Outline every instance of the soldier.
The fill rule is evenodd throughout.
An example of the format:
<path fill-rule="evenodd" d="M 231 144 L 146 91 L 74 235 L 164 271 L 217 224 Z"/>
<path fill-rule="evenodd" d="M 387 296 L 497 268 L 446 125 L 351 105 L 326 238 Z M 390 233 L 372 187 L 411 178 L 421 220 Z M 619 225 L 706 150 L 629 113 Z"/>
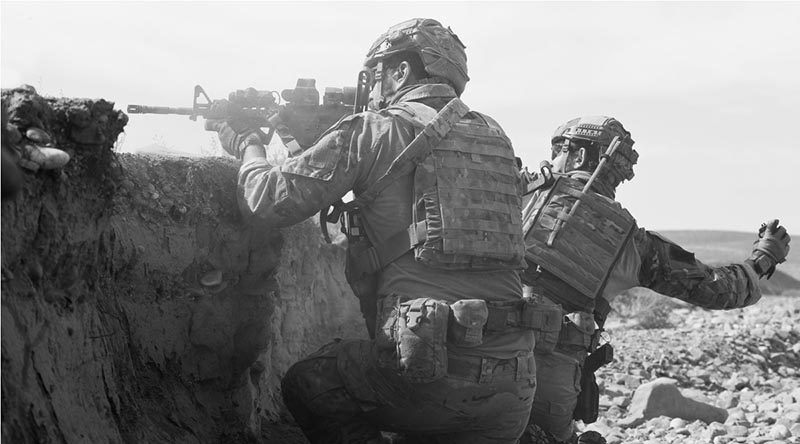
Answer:
<path fill-rule="evenodd" d="M 759 278 L 771 275 L 776 265 L 784 261 L 789 250 L 790 237 L 776 219 L 766 224 L 760 230 L 751 255 L 745 262 L 718 267 L 710 267 L 695 259 L 694 255 L 657 233 L 637 228 L 633 217 L 613 200 L 618 184 L 634 177 L 633 166 L 639 158 L 630 135 L 616 119 L 598 116 L 574 119 L 559 127 L 552 138 L 552 170 L 557 181 L 545 180 L 546 185 L 535 191 L 525 207 L 523 218 L 529 268 L 522 274 L 526 290 L 544 297 L 544 302 L 562 307 L 567 316 L 559 331 L 537 339 L 535 352 L 538 386 L 531 415 L 531 424 L 521 443 L 542 442 L 541 429 L 560 442 L 605 443 L 604 439 L 593 431 L 576 438 L 573 417 L 592 423 L 597 417 L 597 388 L 593 373 L 603 360 L 597 355 L 610 352 L 609 345 L 597 351 L 598 337 L 613 297 L 630 288 L 640 286 L 708 309 L 728 309 L 750 306 L 760 299 Z M 615 138 L 618 143 L 612 153 L 605 152 Z M 588 354 L 593 352 L 591 363 L 584 366 Z M 583 193 L 585 186 L 591 180 L 590 191 Z M 577 196 L 582 202 L 572 211 Z M 549 176 L 545 168 L 539 176 Z"/>
<path fill-rule="evenodd" d="M 381 442 L 381 431 L 395 431 L 445 443 L 515 443 L 526 427 L 535 388 L 532 309 L 523 299 L 518 271 L 524 266 L 518 169 L 511 143 L 500 126 L 490 117 L 468 109 L 459 98 L 468 79 L 464 45 L 450 29 L 431 19 L 413 19 L 392 27 L 373 44 L 368 53 L 363 74 L 369 80 L 371 109 L 342 119 L 300 155 L 280 166 L 268 165 L 260 131 L 222 122 L 209 122 L 227 151 L 243 160 L 237 180 L 245 210 L 277 226 L 293 225 L 336 202 L 352 189 L 357 200 L 340 208 L 349 227 L 348 279 L 361 301 L 372 340 L 336 340 L 291 367 L 282 380 L 282 398 L 311 443 Z"/>

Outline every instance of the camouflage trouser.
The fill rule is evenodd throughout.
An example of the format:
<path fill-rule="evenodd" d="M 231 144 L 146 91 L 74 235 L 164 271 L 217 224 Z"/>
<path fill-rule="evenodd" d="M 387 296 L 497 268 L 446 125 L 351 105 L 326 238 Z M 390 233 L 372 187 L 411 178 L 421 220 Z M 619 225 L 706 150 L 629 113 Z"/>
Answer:
<path fill-rule="evenodd" d="M 535 358 L 537 370 L 537 388 L 531 413 L 532 422 L 561 441 L 569 441 L 575 432 L 574 427 L 573 415 L 580 390 L 581 371 L 579 362 L 574 358 L 558 351 L 547 354 L 537 354 Z"/>
<path fill-rule="evenodd" d="M 546 354 L 535 349 L 535 358 L 537 370 L 537 388 L 531 413 L 531 423 L 561 442 L 569 442 L 575 438 L 575 430 L 573 416 L 581 389 L 581 367 L 586 357 L 592 333 L 580 330 L 573 322 L 569 321 L 562 325 L 555 350 Z"/>
<path fill-rule="evenodd" d="M 281 382 L 284 402 L 312 444 L 365 443 L 380 443 L 380 431 L 397 432 L 419 437 L 424 442 L 477 444 L 482 443 L 515 443 L 526 427 L 536 386 L 533 356 L 501 360 L 448 354 L 448 375 L 433 382 L 423 384 L 409 383 L 392 371 L 376 366 L 371 342 L 361 340 L 341 341 L 337 340 L 291 367 Z"/>

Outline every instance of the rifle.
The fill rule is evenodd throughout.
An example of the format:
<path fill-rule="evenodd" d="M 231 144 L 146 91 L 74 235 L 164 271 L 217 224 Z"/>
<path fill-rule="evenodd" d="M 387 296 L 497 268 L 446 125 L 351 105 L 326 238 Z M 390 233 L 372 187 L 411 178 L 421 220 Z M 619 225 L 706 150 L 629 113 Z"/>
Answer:
<path fill-rule="evenodd" d="M 281 92 L 248 88 L 230 93 L 228 100 L 211 100 L 200 85 L 195 86 L 192 107 L 172 107 L 137 105 L 128 105 L 127 112 L 133 114 L 166 114 L 187 115 L 192 120 L 202 117 L 211 120 L 240 120 L 262 128 L 269 128 L 266 144 L 270 141 L 276 131 L 293 156 L 298 154 L 313 144 L 322 133 L 346 115 L 365 110 L 369 91 L 368 76 L 360 72 L 357 87 L 326 88 L 320 105 L 320 95 L 315 85 L 315 79 L 298 79 L 294 89 L 286 89 Z"/>

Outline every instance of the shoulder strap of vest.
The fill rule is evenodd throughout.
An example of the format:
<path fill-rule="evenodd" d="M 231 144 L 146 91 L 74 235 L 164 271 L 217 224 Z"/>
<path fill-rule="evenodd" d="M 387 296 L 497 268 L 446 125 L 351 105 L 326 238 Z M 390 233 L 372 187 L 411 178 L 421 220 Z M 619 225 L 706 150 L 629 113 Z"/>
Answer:
<path fill-rule="evenodd" d="M 363 207 L 370 205 L 381 192 L 401 177 L 411 172 L 421 162 L 426 158 L 431 151 L 447 134 L 458 121 L 469 112 L 469 108 L 458 98 L 454 98 L 446 105 L 436 115 L 392 163 L 385 174 L 355 200 L 351 202 L 352 206 Z"/>
<path fill-rule="evenodd" d="M 469 108 L 458 98 L 454 98 L 440 111 L 436 115 L 392 163 L 385 174 L 381 177 L 357 199 L 341 206 L 342 210 L 348 211 L 357 207 L 363 207 L 369 205 L 385 189 L 399 178 L 413 171 L 416 166 L 426 158 L 431 151 L 447 134 L 457 122 L 469 112 Z M 401 256 L 419 242 L 420 235 L 424 236 L 424 226 L 420 227 L 420 223 L 413 223 L 408 229 L 401 230 L 386 239 L 372 240 L 372 246 L 352 261 L 352 266 L 360 272 L 371 273 L 381 269 Z"/>
<path fill-rule="evenodd" d="M 458 98 L 453 98 L 438 114 L 435 109 L 419 102 L 402 102 L 392 105 L 384 111 L 400 116 L 422 130 L 393 162 L 385 174 L 380 178 L 358 198 L 346 203 L 341 199 L 319 212 L 319 223 L 326 243 L 332 243 L 327 229 L 327 223 L 336 223 L 344 212 L 367 206 L 373 202 L 382 191 L 400 177 L 411 172 L 415 166 L 425 158 L 430 151 L 449 131 L 470 109 Z"/>

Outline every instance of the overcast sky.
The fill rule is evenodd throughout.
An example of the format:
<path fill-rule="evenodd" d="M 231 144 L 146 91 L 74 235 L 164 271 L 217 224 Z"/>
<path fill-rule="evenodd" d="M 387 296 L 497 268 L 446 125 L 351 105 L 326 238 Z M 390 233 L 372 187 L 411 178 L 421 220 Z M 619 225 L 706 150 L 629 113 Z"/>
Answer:
<path fill-rule="evenodd" d="M 800 233 L 800 33 L 800 3 L 609 3 L 603 2 L 517 3 L 487 2 L 409 3 L 200 3 L 196 2 L 50 3 L 22 3 L 0 2 L 0 83 L 5 88 L 27 82 L 48 96 L 106 98 L 123 110 L 129 104 L 191 106 L 193 85 L 200 83 L 213 98 L 223 98 L 232 90 L 248 87 L 279 90 L 292 87 L 298 77 L 316 77 L 318 87 L 353 85 L 367 48 L 389 26 L 412 17 L 433 17 L 452 27 L 466 45 L 471 79 L 463 98 L 470 107 L 493 116 L 506 129 L 523 161 L 533 167 L 549 154 L 549 139 L 556 126 L 579 115 L 603 114 L 617 117 L 633 135 L 640 158 L 634 181 L 622 185 L 618 197 L 645 227 L 653 229 L 715 229 L 754 231 L 764 219 L 779 217 L 791 232 Z M 127 152 L 157 142 L 178 151 L 200 152 L 210 146 L 211 135 L 185 117 L 132 115 L 120 149 Z"/>

